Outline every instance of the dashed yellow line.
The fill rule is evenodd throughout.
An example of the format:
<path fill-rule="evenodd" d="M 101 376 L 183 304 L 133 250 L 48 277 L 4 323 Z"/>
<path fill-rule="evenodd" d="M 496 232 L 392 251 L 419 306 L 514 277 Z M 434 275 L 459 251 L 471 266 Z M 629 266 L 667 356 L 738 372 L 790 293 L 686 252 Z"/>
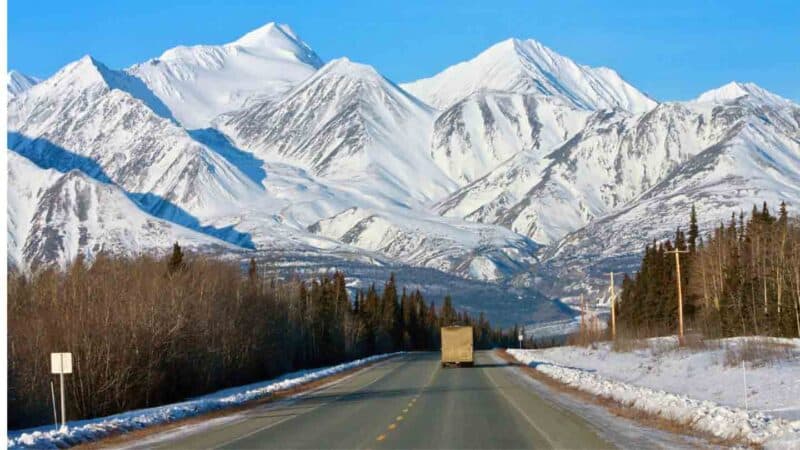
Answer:
<path fill-rule="evenodd" d="M 406 408 L 402 410 L 403 414 L 407 414 L 410 408 L 414 406 L 420 395 L 421 394 L 417 394 L 411 399 Z M 391 424 L 387 427 L 389 431 L 397 429 L 398 422 L 404 421 L 404 415 L 400 415 L 395 418 L 395 423 Z M 380 434 L 376 439 L 378 442 L 383 441 L 387 438 L 387 434 Z M 435 370 L 431 377 L 426 386 L 426 387 L 431 384 L 437 372 Z"/>

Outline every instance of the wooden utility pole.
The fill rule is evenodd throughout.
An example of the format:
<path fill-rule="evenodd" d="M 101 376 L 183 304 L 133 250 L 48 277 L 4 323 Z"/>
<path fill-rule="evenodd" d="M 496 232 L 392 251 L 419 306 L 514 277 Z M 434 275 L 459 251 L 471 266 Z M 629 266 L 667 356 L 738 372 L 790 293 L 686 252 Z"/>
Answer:
<path fill-rule="evenodd" d="M 680 344 L 683 344 L 684 340 L 683 307 L 682 290 L 680 268 L 680 253 L 689 253 L 689 250 L 681 250 L 675 249 L 675 250 L 664 252 L 667 253 L 674 253 L 676 261 L 677 284 L 678 300 L 678 312 L 679 332 L 678 336 Z"/>
<path fill-rule="evenodd" d="M 609 272 L 610 278 L 610 288 L 609 286 L 611 309 L 611 318 L 612 336 L 612 340 L 616 339 L 616 305 L 616 297 L 614 281 L 614 272 Z"/>

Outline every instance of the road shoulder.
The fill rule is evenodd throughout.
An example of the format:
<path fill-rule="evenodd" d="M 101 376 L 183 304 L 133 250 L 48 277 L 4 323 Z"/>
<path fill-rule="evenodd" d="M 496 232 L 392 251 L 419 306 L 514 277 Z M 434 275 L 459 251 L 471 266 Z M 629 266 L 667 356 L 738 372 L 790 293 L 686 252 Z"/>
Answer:
<path fill-rule="evenodd" d="M 515 363 L 505 369 L 514 375 L 516 381 L 555 407 L 576 415 L 591 424 L 600 437 L 620 448 L 655 449 L 669 449 L 682 448 L 691 449 L 708 446 L 709 442 L 701 437 L 676 433 L 655 428 L 651 425 L 617 414 L 611 409 L 579 392 L 565 389 L 553 380 L 544 379 L 534 376 Z M 496 352 L 492 352 L 491 357 L 497 362 L 512 362 L 509 355 L 503 356 Z"/>

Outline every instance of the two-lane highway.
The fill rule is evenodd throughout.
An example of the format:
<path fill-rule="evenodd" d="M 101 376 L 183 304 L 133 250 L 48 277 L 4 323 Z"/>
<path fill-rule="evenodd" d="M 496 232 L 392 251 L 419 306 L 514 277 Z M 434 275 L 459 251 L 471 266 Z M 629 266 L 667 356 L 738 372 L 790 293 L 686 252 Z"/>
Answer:
<path fill-rule="evenodd" d="M 612 446 L 597 436 L 590 423 L 543 400 L 516 380 L 514 370 L 499 362 L 487 352 L 477 352 L 475 368 L 440 368 L 439 353 L 414 353 L 387 361 L 360 372 L 333 385 L 298 398 L 255 408 L 233 421 L 161 442 L 163 448 L 226 448 L 245 449 L 268 448 L 375 448 L 608 448 Z"/>

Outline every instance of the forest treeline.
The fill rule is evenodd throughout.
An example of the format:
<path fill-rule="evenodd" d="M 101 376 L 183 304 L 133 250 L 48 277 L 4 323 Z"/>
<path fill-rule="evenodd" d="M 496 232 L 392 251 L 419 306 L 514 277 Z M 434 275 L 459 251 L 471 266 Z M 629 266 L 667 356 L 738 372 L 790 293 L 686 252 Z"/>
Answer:
<path fill-rule="evenodd" d="M 618 311 L 618 327 L 620 332 L 629 337 L 646 337 L 676 333 L 678 324 L 678 310 L 675 255 L 667 252 L 677 249 L 689 252 L 680 255 L 681 276 L 684 298 L 684 315 L 688 329 L 713 337 L 748 335 L 762 335 L 788 337 L 800 337 L 800 223 L 789 216 L 785 203 L 781 204 L 775 216 L 765 202 L 760 209 L 755 206 L 747 218 L 744 213 L 736 214 L 704 237 L 699 234 L 696 211 L 693 206 L 687 231 L 677 230 L 674 240 L 648 245 L 638 272 L 634 277 L 625 276 Z"/>
<path fill-rule="evenodd" d="M 30 275 L 11 272 L 8 277 L 9 371 L 8 424 L 11 429 L 52 423 L 49 352 L 72 351 L 75 372 L 67 377 L 68 417 L 71 421 L 173 402 L 221 389 L 272 378 L 290 371 L 333 364 L 375 354 L 403 350 L 439 350 L 439 326 L 455 324 L 473 324 L 477 348 L 505 345 L 511 336 L 494 329 L 483 316 L 473 317 L 455 310 L 448 296 L 438 308 L 418 291 L 408 292 L 398 286 L 393 274 L 380 291 L 373 285 L 351 299 L 342 272 L 309 281 L 268 279 L 252 259 L 243 269 L 239 264 L 206 257 L 184 255 L 177 243 L 171 256 L 162 259 L 149 256 L 125 258 L 99 254 L 90 266 L 80 257 L 64 270 L 44 269 Z"/>

